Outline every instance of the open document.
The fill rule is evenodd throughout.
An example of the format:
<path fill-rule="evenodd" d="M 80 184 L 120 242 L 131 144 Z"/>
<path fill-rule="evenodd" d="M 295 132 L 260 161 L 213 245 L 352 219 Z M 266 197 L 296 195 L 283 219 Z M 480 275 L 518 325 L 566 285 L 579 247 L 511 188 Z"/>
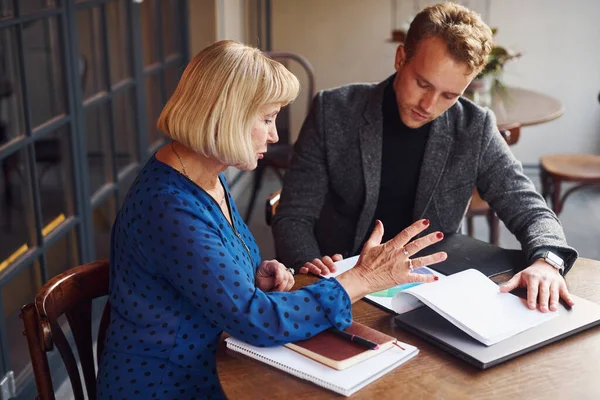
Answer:
<path fill-rule="evenodd" d="M 540 311 L 527 308 L 525 300 L 509 293 L 501 293 L 498 286 L 483 274 L 475 269 L 470 269 L 445 277 L 428 268 L 421 268 L 416 273 L 433 273 L 441 277 L 438 281 L 426 284 L 406 284 L 367 296 L 368 300 L 375 302 L 399 314 L 415 309 L 424 304 L 469 335 L 485 345 L 489 346 L 524 331 L 539 325 L 558 316 L 558 312 L 541 313 Z M 334 275 L 338 275 L 353 267 L 357 260 L 356 256 L 353 264 L 350 258 L 339 262 L 343 263 Z"/>

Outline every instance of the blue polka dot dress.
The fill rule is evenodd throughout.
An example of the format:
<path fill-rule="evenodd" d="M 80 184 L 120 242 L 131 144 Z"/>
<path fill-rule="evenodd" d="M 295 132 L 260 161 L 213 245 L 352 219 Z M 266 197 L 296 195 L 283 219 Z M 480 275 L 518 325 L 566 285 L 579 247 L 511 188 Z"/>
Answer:
<path fill-rule="evenodd" d="M 264 292 L 255 287 L 255 272 L 261 260 L 255 240 L 240 216 L 222 175 L 220 179 L 225 188 L 233 224 L 229 223 L 212 197 L 176 170 L 152 157 L 133 183 L 113 226 L 111 244 L 110 291 L 111 320 L 108 328 L 104 351 L 99 361 L 98 390 L 99 399 L 184 399 L 224 398 L 216 371 L 216 350 L 223 331 L 257 346 L 272 346 L 307 338 L 331 326 L 343 329 L 351 324 L 351 301 L 342 286 L 334 279 L 324 280 L 292 292 Z"/>

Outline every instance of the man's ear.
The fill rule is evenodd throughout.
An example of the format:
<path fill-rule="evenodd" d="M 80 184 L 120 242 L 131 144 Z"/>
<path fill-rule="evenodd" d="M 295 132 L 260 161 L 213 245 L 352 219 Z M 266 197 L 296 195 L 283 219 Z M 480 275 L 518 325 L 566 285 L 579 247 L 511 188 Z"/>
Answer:
<path fill-rule="evenodd" d="M 405 50 L 403 44 L 400 44 L 397 48 L 396 52 L 395 59 L 394 67 L 397 72 L 401 69 L 404 64 L 406 60 Z"/>

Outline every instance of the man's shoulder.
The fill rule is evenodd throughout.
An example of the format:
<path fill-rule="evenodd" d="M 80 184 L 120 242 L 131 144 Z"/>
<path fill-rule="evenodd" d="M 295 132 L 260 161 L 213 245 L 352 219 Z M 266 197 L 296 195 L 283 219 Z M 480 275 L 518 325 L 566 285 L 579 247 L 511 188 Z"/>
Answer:
<path fill-rule="evenodd" d="M 491 126 L 495 125 L 495 118 L 493 114 L 489 109 L 481 107 L 470 100 L 461 96 L 456 103 L 451 108 L 447 110 L 447 115 L 451 126 L 455 127 L 456 131 L 461 134 L 467 134 L 471 133 L 479 135 L 484 131 L 486 131 L 485 127 L 486 125 Z M 491 118 L 494 121 L 487 121 Z"/>

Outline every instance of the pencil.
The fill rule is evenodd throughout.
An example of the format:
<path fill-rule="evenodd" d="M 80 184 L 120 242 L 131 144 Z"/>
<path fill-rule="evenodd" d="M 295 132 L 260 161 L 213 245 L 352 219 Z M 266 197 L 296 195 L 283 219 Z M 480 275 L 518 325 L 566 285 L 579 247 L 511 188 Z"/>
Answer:
<path fill-rule="evenodd" d="M 369 340 L 356 335 L 351 334 L 347 332 L 332 328 L 330 331 L 336 334 L 341 337 L 354 342 L 368 349 L 375 350 L 379 349 L 379 345 L 376 343 Z"/>

